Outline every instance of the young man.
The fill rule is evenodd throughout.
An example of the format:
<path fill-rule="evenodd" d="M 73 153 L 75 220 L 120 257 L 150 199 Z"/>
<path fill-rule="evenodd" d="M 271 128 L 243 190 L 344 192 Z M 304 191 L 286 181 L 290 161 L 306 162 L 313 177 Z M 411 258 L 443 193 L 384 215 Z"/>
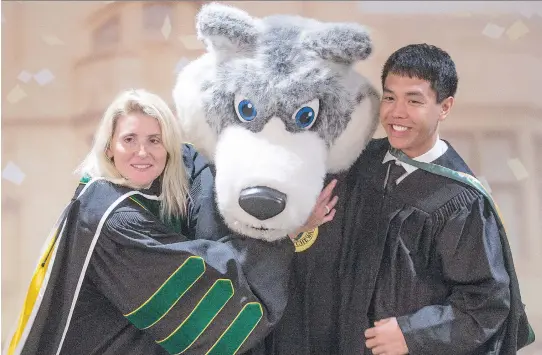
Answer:
<path fill-rule="evenodd" d="M 352 172 L 361 177 L 360 194 L 357 204 L 360 211 L 359 227 L 351 227 L 351 234 L 363 236 L 357 247 L 370 257 L 359 259 L 356 287 L 368 296 L 355 307 L 364 321 L 367 314 L 369 323 L 364 333 L 365 353 L 394 355 L 413 354 L 516 354 L 517 348 L 526 345 L 529 330 L 523 307 L 508 243 L 500 234 L 498 218 L 487 197 L 470 184 L 464 174 L 474 175 L 451 145 L 439 138 L 439 124 L 447 118 L 453 106 L 458 80 L 454 63 L 448 54 L 437 47 L 425 44 L 405 46 L 392 54 L 383 67 L 382 79 L 383 93 L 380 110 L 380 119 L 388 139 L 374 140 Z"/>
<path fill-rule="evenodd" d="M 373 140 L 348 172 L 327 178 L 339 180 L 333 192 L 339 197 L 334 220 L 319 228 L 322 236 L 307 250 L 294 256 L 287 308 L 277 327 L 250 355 L 375 354 L 454 354 L 515 354 L 517 348 L 528 343 L 529 330 L 522 304 L 508 244 L 500 238 L 495 216 L 484 196 L 469 185 L 405 164 L 396 165 L 393 147 L 419 162 L 430 162 L 472 175 L 468 167 L 450 145 L 438 138 L 438 125 L 449 113 L 453 105 L 457 79 L 454 63 L 446 53 L 434 46 L 414 45 L 399 49 L 386 63 L 382 78 L 384 92 L 381 104 L 381 119 L 389 138 Z"/>

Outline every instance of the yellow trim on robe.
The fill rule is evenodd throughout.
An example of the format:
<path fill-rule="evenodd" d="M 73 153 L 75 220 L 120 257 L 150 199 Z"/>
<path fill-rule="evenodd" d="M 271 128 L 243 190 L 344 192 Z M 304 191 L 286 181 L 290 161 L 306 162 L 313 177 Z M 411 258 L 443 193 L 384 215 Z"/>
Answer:
<path fill-rule="evenodd" d="M 7 355 L 12 355 L 19 342 L 24 331 L 29 318 L 34 308 L 34 306 L 39 295 L 41 287 L 49 266 L 49 264 L 58 235 L 59 230 L 57 229 L 47 248 L 41 257 L 38 265 L 32 277 L 18 322 L 17 328 L 11 340 Z"/>

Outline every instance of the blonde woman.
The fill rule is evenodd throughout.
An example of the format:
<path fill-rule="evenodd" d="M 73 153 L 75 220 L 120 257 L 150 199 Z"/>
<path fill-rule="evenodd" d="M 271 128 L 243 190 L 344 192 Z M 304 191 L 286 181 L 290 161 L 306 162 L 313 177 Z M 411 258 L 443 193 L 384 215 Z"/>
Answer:
<path fill-rule="evenodd" d="M 232 354 L 249 348 L 264 337 L 281 316 L 287 300 L 288 268 L 294 252 L 293 244 L 287 239 L 279 243 L 269 243 L 233 235 L 217 223 L 217 213 L 207 192 L 201 190 L 213 177 L 207 165 L 190 146 L 180 149 L 182 138 L 172 113 L 164 101 L 155 95 L 142 90 L 130 90 L 119 95 L 106 111 L 96 133 L 94 145 L 79 169 L 84 177 L 52 233 L 31 285 L 17 329 L 9 345 L 8 354 L 40 355 L 47 354 L 131 354 Z M 194 192 L 189 200 L 188 179 Z"/>

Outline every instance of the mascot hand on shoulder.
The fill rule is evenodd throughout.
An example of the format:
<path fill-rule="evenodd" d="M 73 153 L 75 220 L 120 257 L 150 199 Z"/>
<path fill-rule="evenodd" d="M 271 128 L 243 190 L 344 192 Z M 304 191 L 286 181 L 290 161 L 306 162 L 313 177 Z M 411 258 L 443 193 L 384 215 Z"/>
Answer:
<path fill-rule="evenodd" d="M 228 227 L 247 236 L 271 241 L 279 239 L 303 225 L 309 216 L 323 186 L 326 173 L 335 173 L 348 169 L 361 153 L 376 130 L 379 96 L 368 80 L 354 70 L 353 64 L 368 57 L 372 49 L 369 35 L 363 27 L 352 23 L 324 23 L 296 16 L 278 15 L 257 19 L 241 10 L 229 6 L 214 3 L 203 6 L 197 17 L 197 34 L 207 45 L 207 52 L 184 67 L 178 76 L 173 94 L 179 120 L 187 138 L 216 168 L 216 196 L 218 208 Z"/>

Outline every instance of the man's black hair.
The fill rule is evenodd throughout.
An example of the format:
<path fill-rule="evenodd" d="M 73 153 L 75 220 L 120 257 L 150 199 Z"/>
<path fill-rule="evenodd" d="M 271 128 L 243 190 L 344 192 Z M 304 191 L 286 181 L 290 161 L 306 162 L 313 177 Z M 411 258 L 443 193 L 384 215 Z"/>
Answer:
<path fill-rule="evenodd" d="M 388 59 L 383 67 L 381 79 L 383 88 L 388 74 L 392 74 L 425 80 L 429 82 L 436 95 L 436 100 L 438 104 L 450 96 L 454 97 L 457 89 L 458 79 L 455 64 L 448 53 L 441 49 L 433 45 L 425 44 L 412 44 L 401 48 L 394 52 Z"/>

